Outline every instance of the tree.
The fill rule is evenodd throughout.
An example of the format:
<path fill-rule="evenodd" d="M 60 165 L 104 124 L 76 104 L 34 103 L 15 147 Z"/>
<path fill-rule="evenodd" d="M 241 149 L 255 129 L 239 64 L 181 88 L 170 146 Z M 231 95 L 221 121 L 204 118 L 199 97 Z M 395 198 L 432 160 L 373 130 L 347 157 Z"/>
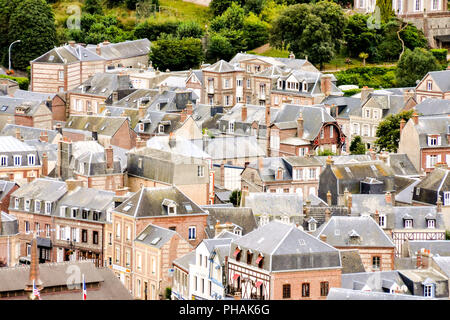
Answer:
<path fill-rule="evenodd" d="M 253 49 L 265 44 L 268 40 L 269 35 L 268 31 L 269 27 L 269 24 L 265 22 L 260 20 L 255 14 L 251 12 L 244 20 L 243 25 L 243 36 L 246 40 L 248 50 L 249 49 Z"/>
<path fill-rule="evenodd" d="M 239 206 L 240 205 L 241 197 L 241 191 L 237 189 L 234 189 L 231 194 L 229 199 L 231 203 L 235 206 Z"/>
<path fill-rule="evenodd" d="M 363 64 L 364 68 L 366 64 L 366 60 L 369 56 L 370 55 L 364 52 L 362 52 L 359 54 L 359 58 L 363 59 Z"/>
<path fill-rule="evenodd" d="M 0 65 L 3 61 L 3 65 L 7 65 L 8 61 L 8 52 L 10 41 L 8 37 L 9 23 L 12 14 L 20 3 L 21 0 L 0 0 L 0 59 Z"/>
<path fill-rule="evenodd" d="M 348 54 L 352 57 L 357 57 L 361 51 L 368 53 L 370 57 L 375 58 L 377 55 L 377 46 L 380 40 L 380 37 L 377 33 L 375 29 L 369 29 L 367 25 L 367 20 L 369 16 L 361 14 L 355 14 L 349 17 L 348 22 L 344 31 L 344 39 L 346 43 L 346 47 Z"/>
<path fill-rule="evenodd" d="M 214 16 L 218 16 L 224 13 L 234 2 L 233 0 L 212 0 L 209 5 L 210 10 Z"/>
<path fill-rule="evenodd" d="M 56 38 L 56 30 L 54 22 L 54 14 L 50 5 L 47 4 L 45 0 L 27 0 L 20 3 L 11 15 L 9 22 L 9 27 L 8 38 L 10 42 L 20 39 L 21 43 L 16 44 L 15 50 L 12 54 L 12 60 L 16 68 L 25 70 L 30 61 L 40 56 L 54 47 Z"/>
<path fill-rule="evenodd" d="M 407 122 L 411 117 L 414 111 L 413 109 L 408 111 L 404 111 L 397 114 L 392 114 L 388 116 L 382 121 L 379 123 L 376 134 L 378 138 L 375 143 L 380 149 L 384 149 L 391 152 L 397 152 L 400 136 L 400 122 L 402 118 Z"/>
<path fill-rule="evenodd" d="M 132 10 L 136 10 L 136 5 L 139 0 L 125 0 L 125 4 L 127 8 L 127 9 Z"/>
<path fill-rule="evenodd" d="M 362 141 L 362 140 L 361 136 L 355 136 L 352 141 L 350 147 L 350 153 L 353 155 L 361 154 L 365 154 L 366 153 L 366 149 L 365 145 Z"/>
<path fill-rule="evenodd" d="M 100 0 L 86 0 L 83 8 L 85 12 L 89 13 L 90 14 L 94 14 L 103 15 L 103 11 L 101 5 Z"/>
<path fill-rule="evenodd" d="M 321 1 L 314 4 L 298 4 L 290 6 L 283 10 L 277 18 L 273 22 L 269 38 L 271 46 L 291 50 L 299 58 L 307 56 L 312 63 L 319 64 L 321 68 L 325 62 L 329 62 L 332 58 L 334 54 L 340 47 L 343 36 L 343 30 L 345 26 L 345 18 L 342 10 L 337 4 L 327 1 Z"/>
<path fill-rule="evenodd" d="M 116 7 L 120 5 L 125 1 L 123 0 L 105 0 L 107 7 L 110 8 Z"/>
<path fill-rule="evenodd" d="M 318 152 L 318 156 L 333 156 L 337 155 L 330 150 L 326 149 L 322 151 L 320 151 Z"/>
<path fill-rule="evenodd" d="M 207 57 L 208 61 L 214 62 L 221 59 L 228 61 L 232 58 L 235 53 L 234 49 L 230 43 L 227 38 L 219 34 L 213 34 L 209 40 L 207 52 Z"/>
<path fill-rule="evenodd" d="M 377 0 L 376 2 L 376 6 L 380 7 L 381 22 L 387 22 L 393 15 L 394 17 L 394 12 L 392 6 L 392 1 L 390 0 Z"/>
<path fill-rule="evenodd" d="M 431 52 L 426 50 L 422 48 L 415 48 L 413 52 L 407 48 L 398 63 L 396 71 L 396 77 L 397 85 L 401 87 L 409 87 L 416 86 L 416 81 L 421 79 L 430 71 L 442 70 L 440 66 L 436 59 Z"/>
<path fill-rule="evenodd" d="M 178 38 L 190 38 L 188 37 L 195 38 L 202 38 L 204 32 L 201 26 L 195 21 L 187 21 L 180 24 L 179 23 L 176 33 Z"/>
<path fill-rule="evenodd" d="M 162 70 L 169 69 L 173 71 L 181 70 L 185 70 L 198 67 L 203 59 L 203 54 L 201 41 L 200 39 L 188 38 L 178 39 L 172 36 L 161 37 L 161 38 L 152 44 L 151 50 L 149 57 L 154 66 Z"/>

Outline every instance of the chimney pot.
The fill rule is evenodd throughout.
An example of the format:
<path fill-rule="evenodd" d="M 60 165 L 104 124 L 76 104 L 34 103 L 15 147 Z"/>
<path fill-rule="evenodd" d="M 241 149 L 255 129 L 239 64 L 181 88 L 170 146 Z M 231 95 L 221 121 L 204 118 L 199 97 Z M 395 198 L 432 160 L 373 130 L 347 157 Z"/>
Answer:
<path fill-rule="evenodd" d="M 107 169 L 113 169 L 114 165 L 114 154 L 113 149 L 111 145 L 110 145 L 106 148 L 105 148 L 106 166 Z"/>
<path fill-rule="evenodd" d="M 332 195 L 330 191 L 331 190 L 328 190 L 327 195 L 327 202 L 328 206 L 331 206 L 332 204 Z"/>
<path fill-rule="evenodd" d="M 245 122 L 247 119 L 247 107 L 245 104 L 243 106 L 242 104 L 241 113 L 242 122 Z"/>
<path fill-rule="evenodd" d="M 320 240 L 323 242 L 327 242 L 327 236 L 325 234 L 321 234 L 320 236 Z"/>
<path fill-rule="evenodd" d="M 438 198 L 436 205 L 436 211 L 439 213 L 443 212 L 442 211 L 442 204 L 443 206 L 441 195 L 439 195 Z"/>
<path fill-rule="evenodd" d="M 418 120 L 419 122 L 418 115 L 415 111 L 412 116 L 413 121 L 415 125 L 418 125 Z"/>
<path fill-rule="evenodd" d="M 304 122 L 302 114 L 302 112 L 301 111 L 297 119 L 297 136 L 298 138 L 302 138 L 303 137 L 304 129 Z"/>

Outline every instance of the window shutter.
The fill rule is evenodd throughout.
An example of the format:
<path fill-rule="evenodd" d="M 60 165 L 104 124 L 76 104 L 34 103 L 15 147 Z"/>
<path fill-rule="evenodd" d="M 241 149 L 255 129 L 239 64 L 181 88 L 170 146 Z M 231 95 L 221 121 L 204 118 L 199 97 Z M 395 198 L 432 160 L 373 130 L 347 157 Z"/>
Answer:
<path fill-rule="evenodd" d="M 316 168 L 316 179 L 319 180 L 319 176 L 320 172 L 319 174 L 320 169 L 318 168 Z"/>
<path fill-rule="evenodd" d="M 80 242 L 80 230 L 78 227 L 76 230 L 76 240 L 74 241 L 79 242 Z"/>
<path fill-rule="evenodd" d="M 70 227 L 66 226 L 66 239 L 71 239 L 72 237 L 72 235 L 70 233 L 71 229 L 70 231 Z"/>
<path fill-rule="evenodd" d="M 428 154 L 426 157 L 426 168 L 430 168 L 430 157 Z"/>
<path fill-rule="evenodd" d="M 303 172 L 303 180 L 307 180 L 307 171 L 309 170 L 304 169 Z"/>
<path fill-rule="evenodd" d="M 437 139 L 437 145 L 440 146 L 441 144 L 441 136 L 438 136 Z"/>
<path fill-rule="evenodd" d="M 56 239 L 59 240 L 60 238 L 60 226 L 58 225 L 56 225 Z"/>
<path fill-rule="evenodd" d="M 431 144 L 431 138 L 432 137 L 428 136 L 428 146 L 432 145 Z"/>
<path fill-rule="evenodd" d="M 437 156 L 437 163 L 441 162 L 441 154 L 440 154 L 438 155 Z"/>

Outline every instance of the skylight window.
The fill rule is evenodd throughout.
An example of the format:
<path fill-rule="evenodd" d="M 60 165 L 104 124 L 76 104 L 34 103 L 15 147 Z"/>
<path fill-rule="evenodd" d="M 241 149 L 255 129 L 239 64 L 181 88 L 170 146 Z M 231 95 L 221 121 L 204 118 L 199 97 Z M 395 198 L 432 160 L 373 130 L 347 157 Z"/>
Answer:
<path fill-rule="evenodd" d="M 347 167 L 345 167 L 345 171 L 350 174 L 351 172 L 351 170 Z"/>
<path fill-rule="evenodd" d="M 49 61 L 53 61 L 54 59 L 54 55 L 52 55 L 49 57 Z"/>
<path fill-rule="evenodd" d="M 103 88 L 101 92 L 103 93 L 106 92 L 107 88 Z"/>
<path fill-rule="evenodd" d="M 264 237 L 260 238 L 257 242 L 258 244 L 264 241 Z"/>
<path fill-rule="evenodd" d="M 83 128 L 87 129 L 89 127 L 89 123 L 86 123 L 85 127 Z"/>
<path fill-rule="evenodd" d="M 371 164 L 373 165 L 370 165 L 370 166 L 373 171 L 377 171 L 377 167 L 376 169 L 375 165 Z"/>
<path fill-rule="evenodd" d="M 192 207 L 191 204 L 186 204 L 185 207 L 187 211 L 192 211 Z"/>
<path fill-rule="evenodd" d="M 68 126 L 71 126 L 73 122 L 72 119 L 68 124 Z"/>
<path fill-rule="evenodd" d="M 132 204 L 127 204 L 123 209 L 123 211 L 128 212 L 132 206 Z"/>
<path fill-rule="evenodd" d="M 138 238 L 138 240 L 143 241 L 147 236 L 147 234 L 141 234 Z"/>
<path fill-rule="evenodd" d="M 4 105 L 1 107 L 1 111 L 6 111 L 8 108 L 8 106 Z"/>
<path fill-rule="evenodd" d="M 156 245 L 161 239 L 161 237 L 156 237 L 158 238 L 153 239 L 151 242 L 152 245 Z"/>

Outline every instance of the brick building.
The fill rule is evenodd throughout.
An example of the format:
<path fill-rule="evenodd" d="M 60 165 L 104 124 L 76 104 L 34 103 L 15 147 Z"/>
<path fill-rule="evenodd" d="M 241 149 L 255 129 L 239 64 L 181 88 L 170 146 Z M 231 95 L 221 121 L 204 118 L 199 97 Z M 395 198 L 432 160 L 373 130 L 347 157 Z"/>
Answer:
<path fill-rule="evenodd" d="M 300 300 L 325 299 L 331 287 L 341 287 L 341 264 L 340 255 L 338 250 L 291 225 L 274 221 L 261 227 L 238 239 L 232 241 L 227 264 L 227 276 L 228 294 L 237 295 L 245 299 L 283 300 L 281 299 Z"/>
<path fill-rule="evenodd" d="M 0 267 L 8 267 L 15 266 L 19 261 L 20 251 L 19 228 L 19 223 L 17 218 L 2 211 L 0 211 Z"/>
<path fill-rule="evenodd" d="M 418 102 L 421 102 L 428 98 L 445 99 L 450 99 L 450 70 L 446 70 L 442 71 L 436 71 L 428 72 L 417 85 L 415 89 L 416 94 Z M 441 2 L 446 4 L 445 1 Z"/>

